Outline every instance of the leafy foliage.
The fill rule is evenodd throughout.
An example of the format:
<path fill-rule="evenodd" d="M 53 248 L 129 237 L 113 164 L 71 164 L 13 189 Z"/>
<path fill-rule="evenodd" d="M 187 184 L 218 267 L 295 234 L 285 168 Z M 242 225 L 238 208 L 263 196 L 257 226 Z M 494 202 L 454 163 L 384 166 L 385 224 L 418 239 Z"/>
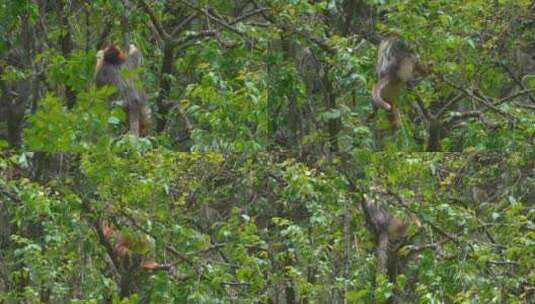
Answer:
<path fill-rule="evenodd" d="M 477 1 L 439 0 L 415 1 L 362 0 L 354 1 L 196 1 L 0 1 L 0 181 L 0 303 L 531 303 L 535 300 L 534 196 L 535 191 L 534 108 L 535 89 L 534 4 L 529 0 Z M 122 46 L 126 42 L 135 44 L 144 56 L 142 68 L 124 72 L 124 77 L 134 76 L 148 96 L 155 126 L 149 136 L 141 138 L 125 133 L 127 117 L 120 100 L 112 100 L 116 87 L 95 88 L 93 77 L 97 51 L 111 42 Z M 394 33 L 405 39 L 433 72 L 413 87 L 404 88 L 401 98 L 402 130 L 391 131 L 385 111 L 374 113 L 370 92 L 377 79 L 375 67 L 379 39 Z M 381 270 L 381 228 L 389 233 L 386 271 Z M 379 227 L 371 212 L 380 210 L 386 225 Z M 394 221 L 404 228 L 399 238 L 394 237 Z"/>

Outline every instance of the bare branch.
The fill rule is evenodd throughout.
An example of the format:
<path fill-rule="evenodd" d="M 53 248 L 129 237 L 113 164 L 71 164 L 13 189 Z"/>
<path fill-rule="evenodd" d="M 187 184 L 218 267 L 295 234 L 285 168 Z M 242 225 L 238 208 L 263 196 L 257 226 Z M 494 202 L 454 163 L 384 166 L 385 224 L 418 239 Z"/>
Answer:
<path fill-rule="evenodd" d="M 502 62 L 496 61 L 495 62 L 496 64 L 504 69 L 509 75 L 512 80 L 524 91 L 528 91 L 528 90 L 524 84 L 523 85 L 522 79 L 519 78 L 509 66 Z M 527 92 L 529 100 L 533 103 L 535 104 L 535 99 L 531 96 L 530 92 Z"/>
<path fill-rule="evenodd" d="M 199 13 L 194 13 L 187 17 L 174 28 L 171 33 L 171 36 L 174 37 L 181 32 L 194 20 L 198 17 Z"/>
<path fill-rule="evenodd" d="M 258 14 L 262 14 L 266 11 L 268 11 L 271 9 L 267 8 L 261 8 L 254 10 L 244 14 L 244 15 L 237 17 L 237 18 L 228 24 L 232 25 L 238 23 L 247 19 Z"/>
<path fill-rule="evenodd" d="M 460 94 L 456 96 L 451 99 L 437 112 L 436 117 L 440 117 L 444 114 L 447 109 L 455 103 L 459 101 L 465 96 L 467 96 L 463 93 L 460 93 Z"/>
<path fill-rule="evenodd" d="M 458 113 L 452 113 L 452 116 L 447 119 L 444 123 L 445 127 L 449 129 L 453 125 L 458 122 L 466 120 L 470 118 L 480 118 L 483 114 L 479 111 L 466 111 L 468 112 Z"/>
<path fill-rule="evenodd" d="M 207 9 L 198 7 L 185 0 L 179 0 L 179 1 L 187 6 L 192 9 L 197 11 L 205 16 L 211 20 L 222 26 L 224 28 L 240 36 L 250 42 L 251 38 L 244 33 L 238 30 L 219 18 L 210 13 Z"/>
<path fill-rule="evenodd" d="M 167 33 L 161 24 L 161 23 L 155 12 L 153 11 L 151 7 L 142 0 L 139 1 L 139 2 L 144 11 L 148 14 L 151 21 L 159 34 L 165 41 L 169 41 L 172 40 L 171 36 Z"/>
<path fill-rule="evenodd" d="M 429 122 L 433 120 L 435 120 L 435 116 L 425 107 L 421 98 L 417 93 L 416 96 L 416 102 L 422 113 L 427 121 Z"/>
<path fill-rule="evenodd" d="M 526 89 L 521 91 L 520 91 L 509 96 L 503 98 L 494 103 L 494 106 L 497 106 L 514 99 L 520 96 L 525 95 L 526 95 L 526 93 L 531 100 L 531 96 L 530 93 L 535 92 L 535 89 Z"/>
<path fill-rule="evenodd" d="M 487 97 L 483 96 L 481 92 L 474 90 L 470 91 L 467 89 L 460 87 L 448 80 L 444 77 L 442 75 L 441 79 L 450 86 L 469 96 L 474 100 L 482 104 L 488 108 L 501 115 L 502 116 L 511 120 L 516 120 L 516 119 L 513 115 L 509 114 L 498 108 L 491 102 L 487 101 Z"/>

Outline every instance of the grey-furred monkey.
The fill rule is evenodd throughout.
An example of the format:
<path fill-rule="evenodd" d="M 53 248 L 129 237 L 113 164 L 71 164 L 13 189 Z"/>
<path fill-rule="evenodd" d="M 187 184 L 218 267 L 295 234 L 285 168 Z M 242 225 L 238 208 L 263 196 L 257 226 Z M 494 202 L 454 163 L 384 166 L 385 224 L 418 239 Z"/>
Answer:
<path fill-rule="evenodd" d="M 363 210 L 368 224 L 376 238 L 377 248 L 376 252 L 378 269 L 381 273 L 387 274 L 391 279 L 395 279 L 396 273 L 399 268 L 397 250 L 400 248 L 392 244 L 400 245 L 404 243 L 408 240 L 409 236 L 408 232 L 409 222 L 414 223 L 418 228 L 422 225 L 416 214 L 409 212 L 408 216 L 410 220 L 405 221 L 391 213 L 384 205 L 380 203 L 374 198 L 370 198 L 364 194 L 362 204 Z"/>
<path fill-rule="evenodd" d="M 97 53 L 97 59 L 95 75 L 96 85 L 100 87 L 108 85 L 117 87 L 117 94 L 113 97 L 123 99 L 123 107 L 127 114 L 128 128 L 131 133 L 137 136 L 144 136 L 148 134 L 151 124 L 151 113 L 150 109 L 147 105 L 147 97 L 141 88 L 136 87 L 133 79 L 126 79 L 121 73 L 123 69 L 131 69 L 140 65 L 141 61 L 141 55 L 138 49 L 133 44 L 129 44 L 128 54 L 124 53 L 121 48 L 115 45 L 111 45 L 102 50 Z"/>
<path fill-rule="evenodd" d="M 401 123 L 399 109 L 397 104 L 397 100 L 401 92 L 402 87 L 409 82 L 415 81 L 419 76 L 423 76 L 427 74 L 427 70 L 420 62 L 418 55 L 411 50 L 406 43 L 396 36 L 392 36 L 383 40 L 380 44 L 378 54 L 378 60 L 376 68 L 379 80 L 377 84 L 373 87 L 372 96 L 375 105 L 389 111 L 389 118 L 393 128 L 399 128 Z"/>

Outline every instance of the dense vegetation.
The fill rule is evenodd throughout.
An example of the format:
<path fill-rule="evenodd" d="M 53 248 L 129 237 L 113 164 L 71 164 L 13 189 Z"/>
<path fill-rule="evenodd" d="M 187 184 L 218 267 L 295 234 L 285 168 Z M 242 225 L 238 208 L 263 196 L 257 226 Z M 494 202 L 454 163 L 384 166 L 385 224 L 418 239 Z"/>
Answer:
<path fill-rule="evenodd" d="M 92 1 L 60 0 L 18 1 L 0 0 L 0 303 L 492 303 L 531 303 L 535 302 L 535 3 L 531 0 L 224 0 L 96 0 Z M 149 136 L 138 138 L 125 131 L 125 111 L 108 103 L 115 88 L 94 86 L 96 52 L 112 43 L 122 45 L 135 44 L 143 55 L 143 66 L 132 71 L 148 95 L 154 123 Z M 384 110 L 373 113 L 371 90 L 377 79 L 375 68 L 379 41 L 392 33 L 401 36 L 432 71 L 416 85 L 405 88 L 401 96 L 401 128 L 393 131 Z M 381 247 L 384 234 L 389 236 L 387 249 Z"/>

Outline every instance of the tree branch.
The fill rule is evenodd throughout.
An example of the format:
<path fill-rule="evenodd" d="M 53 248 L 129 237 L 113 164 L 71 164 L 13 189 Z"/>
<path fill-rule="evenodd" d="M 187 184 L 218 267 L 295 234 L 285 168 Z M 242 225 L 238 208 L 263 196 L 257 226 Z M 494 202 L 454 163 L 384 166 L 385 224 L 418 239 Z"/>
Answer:
<path fill-rule="evenodd" d="M 150 19 L 160 36 L 167 42 L 172 40 L 172 38 L 165 30 L 161 24 L 160 20 L 159 19 L 156 15 L 156 14 L 149 5 L 144 2 L 146 1 L 140 0 L 139 2 L 144 11 L 148 14 Z"/>

